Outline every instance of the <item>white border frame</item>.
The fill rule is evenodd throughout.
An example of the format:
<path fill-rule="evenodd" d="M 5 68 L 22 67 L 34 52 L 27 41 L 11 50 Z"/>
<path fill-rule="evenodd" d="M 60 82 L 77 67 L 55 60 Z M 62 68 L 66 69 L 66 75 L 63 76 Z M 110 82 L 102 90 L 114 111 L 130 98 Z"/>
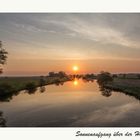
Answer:
<path fill-rule="evenodd" d="M 140 11 L 140 0 L 0 0 L 0 13 L 19 12 L 29 13 L 30 12 L 41 13 L 39 12 L 52 13 L 56 12 L 63 13 L 76 13 L 74 12 L 83 13 L 97 13 L 120 12 L 127 13 L 125 12 L 134 13 L 139 13 Z M 52 127 L 48 128 L 31 128 L 27 127 L 29 128 L 0 128 L 0 138 L 3 140 L 26 140 L 30 139 L 37 140 L 55 140 L 59 139 L 64 140 L 93 140 L 100 139 L 96 137 L 77 137 L 75 136 L 77 131 L 88 132 L 109 132 L 113 134 L 113 133 L 118 131 L 124 133 L 128 131 L 134 134 L 135 131 L 140 131 L 140 127 L 135 128 L 129 127 L 125 128 L 121 127 L 121 128 L 116 127 L 110 128 L 112 127 L 101 128 L 103 127 L 94 127 L 86 128 L 88 127 L 80 128 L 82 127 L 68 128 L 67 127 L 61 128 L 57 127 L 57 128 Z M 131 137 L 111 137 L 110 139 L 113 140 L 122 140 L 126 139 L 131 140 L 136 140 L 140 139 L 140 136 L 135 137 L 134 135 Z M 108 139 L 110 138 L 101 138 L 104 140 L 104 139 Z"/>
<path fill-rule="evenodd" d="M 140 0 L 0 0 L 0 12 L 82 12 L 86 13 L 91 12 L 139 12 L 140 10 Z"/>

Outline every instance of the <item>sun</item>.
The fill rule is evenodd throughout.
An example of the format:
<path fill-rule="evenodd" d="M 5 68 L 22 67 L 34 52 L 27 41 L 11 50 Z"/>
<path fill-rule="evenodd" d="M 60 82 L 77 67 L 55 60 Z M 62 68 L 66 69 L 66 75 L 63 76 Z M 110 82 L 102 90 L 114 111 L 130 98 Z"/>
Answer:
<path fill-rule="evenodd" d="M 73 71 L 78 71 L 79 70 L 78 66 L 73 66 Z"/>

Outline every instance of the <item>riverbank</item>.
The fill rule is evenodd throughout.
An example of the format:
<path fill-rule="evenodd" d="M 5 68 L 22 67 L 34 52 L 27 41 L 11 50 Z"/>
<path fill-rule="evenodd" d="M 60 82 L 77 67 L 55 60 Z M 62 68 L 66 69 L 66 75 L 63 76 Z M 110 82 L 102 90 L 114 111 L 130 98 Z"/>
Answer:
<path fill-rule="evenodd" d="M 111 82 L 105 85 L 104 87 L 112 90 L 122 92 L 126 94 L 130 95 L 138 99 L 140 99 L 140 79 L 124 79 L 116 78 L 112 81 L 114 82 Z"/>
<path fill-rule="evenodd" d="M 35 91 L 36 88 L 39 87 L 40 87 L 52 84 L 56 84 L 57 85 L 62 84 L 67 81 L 70 80 L 68 77 L 58 77 L 42 76 L 34 76 L 32 77 L 0 77 L 0 98 L 6 96 L 13 94 L 15 94 L 20 91 L 22 90 L 26 90 L 30 92 Z"/>

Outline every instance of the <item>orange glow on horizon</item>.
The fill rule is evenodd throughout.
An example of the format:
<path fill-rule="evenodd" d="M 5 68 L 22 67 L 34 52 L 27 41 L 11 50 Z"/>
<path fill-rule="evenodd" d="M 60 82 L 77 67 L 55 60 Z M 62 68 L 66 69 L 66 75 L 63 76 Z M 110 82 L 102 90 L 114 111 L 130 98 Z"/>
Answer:
<path fill-rule="evenodd" d="M 28 76 L 38 75 L 38 76 L 42 75 L 46 75 L 51 71 L 57 72 L 59 71 L 63 71 L 69 74 L 77 74 L 96 73 L 100 73 L 100 71 L 107 71 L 111 73 L 139 73 L 140 71 L 140 61 L 132 60 L 111 60 L 105 59 L 103 60 L 99 59 L 92 61 L 94 60 L 58 60 L 60 61 L 49 60 L 43 59 L 45 60 L 35 59 L 11 59 L 11 57 L 8 61 L 7 65 L 4 65 L 4 70 L 2 75 L 5 76 Z M 21 61 L 21 60 L 22 60 L 22 64 Z M 76 66 L 77 68 L 74 67 Z"/>

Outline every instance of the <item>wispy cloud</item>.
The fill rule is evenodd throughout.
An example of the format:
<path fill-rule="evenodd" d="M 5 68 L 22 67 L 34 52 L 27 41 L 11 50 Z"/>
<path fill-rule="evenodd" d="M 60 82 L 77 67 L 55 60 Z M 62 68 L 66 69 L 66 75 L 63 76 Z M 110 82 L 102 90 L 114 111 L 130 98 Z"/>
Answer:
<path fill-rule="evenodd" d="M 23 24 L 19 23 L 21 24 L 12 22 L 13 25 L 18 28 L 25 31 L 26 32 L 39 32 L 52 33 L 56 33 L 56 31 L 42 28 L 37 27 L 34 25 L 30 25 L 28 24 L 29 25 L 25 24 L 27 25 Z"/>
<path fill-rule="evenodd" d="M 125 33 L 108 26 L 99 25 L 95 24 L 91 24 L 90 22 L 87 22 L 83 20 L 75 18 L 72 18 L 68 21 L 63 20 L 65 21 L 52 20 L 46 21 L 46 23 L 50 23 L 55 25 L 55 26 L 59 28 L 59 26 L 65 28 L 70 32 L 65 35 L 68 35 L 74 37 L 79 37 L 83 39 L 86 39 L 103 44 L 115 44 L 120 45 L 124 47 L 137 48 L 139 48 L 140 42 L 137 42 L 127 37 Z"/>
<path fill-rule="evenodd" d="M 136 103 L 129 103 L 127 104 L 119 105 L 114 107 L 114 106 L 108 108 L 106 107 L 101 108 L 103 109 L 98 109 L 93 111 L 89 113 L 84 113 L 86 114 L 82 116 L 77 119 L 77 121 L 76 121 L 71 125 L 73 126 L 80 125 L 84 126 L 85 125 L 93 126 L 91 125 L 99 126 L 103 126 L 107 124 L 112 124 L 118 122 L 120 123 L 121 121 L 124 125 L 126 122 L 125 123 L 126 118 L 129 118 L 129 114 L 130 114 L 134 113 L 132 112 L 138 109 L 138 104 Z M 102 117 L 103 114 L 105 114 L 104 116 L 104 120 Z"/>

